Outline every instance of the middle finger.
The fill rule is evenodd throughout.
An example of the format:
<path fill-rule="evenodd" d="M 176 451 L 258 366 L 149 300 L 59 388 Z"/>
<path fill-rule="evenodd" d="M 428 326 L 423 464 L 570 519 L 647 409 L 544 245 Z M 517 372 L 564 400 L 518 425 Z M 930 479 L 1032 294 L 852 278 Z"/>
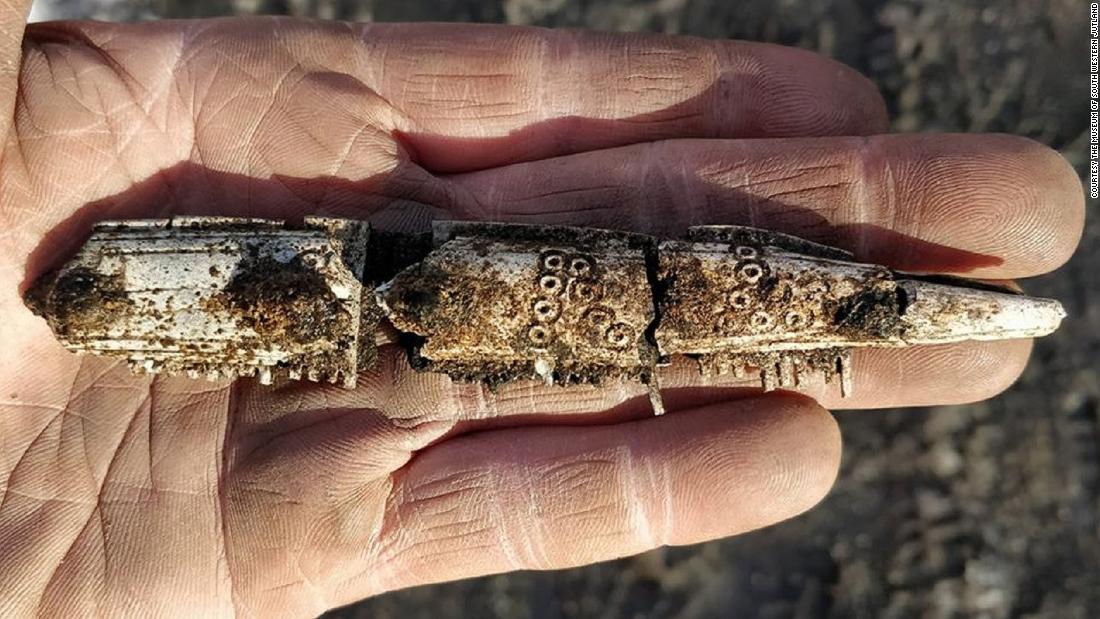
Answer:
<path fill-rule="evenodd" d="M 947 135 L 943 134 L 759 140 L 670 140 L 566 156 L 449 177 L 456 212 L 474 219 L 597 226 L 674 236 L 693 224 L 742 224 L 775 229 L 852 250 L 860 260 L 883 263 L 903 270 L 961 273 L 974 277 L 1006 279 L 1040 274 L 1061 265 L 1074 250 L 1083 227 L 1084 200 L 1077 174 L 1056 152 L 1031 140 L 1003 135 Z"/>

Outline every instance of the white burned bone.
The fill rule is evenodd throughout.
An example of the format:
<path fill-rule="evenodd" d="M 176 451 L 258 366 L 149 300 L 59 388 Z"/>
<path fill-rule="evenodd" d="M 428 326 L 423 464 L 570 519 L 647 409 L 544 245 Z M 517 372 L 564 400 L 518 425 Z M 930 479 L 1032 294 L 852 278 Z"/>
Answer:
<path fill-rule="evenodd" d="M 650 385 L 655 410 L 661 411 L 655 368 L 676 353 L 698 359 L 702 373 L 758 373 L 763 389 L 795 387 L 807 371 L 838 378 L 844 395 L 852 393 L 851 350 L 862 348 L 1043 336 L 1055 330 L 1065 314 L 1059 303 L 971 280 L 913 275 L 854 261 L 849 253 L 784 234 L 740 226 L 705 226 L 690 229 L 685 240 L 659 241 L 646 235 L 581 228 L 450 222 L 437 222 L 431 243 L 374 238 L 365 222 L 311 218 L 299 226 L 264 220 L 201 217 L 100 223 L 78 255 L 59 270 L 41 278 L 27 294 L 27 303 L 48 321 L 61 343 L 71 350 L 125 358 L 135 370 L 213 377 L 256 376 L 264 383 L 305 378 L 354 386 L 357 373 L 375 359 L 376 336 L 396 329 L 417 368 L 495 384 L 524 378 L 564 384 L 633 377 Z M 415 254 L 398 273 L 378 248 Z"/>
<path fill-rule="evenodd" d="M 99 224 L 78 254 L 59 271 L 39 280 L 27 296 L 49 323 L 62 344 L 73 351 L 125 358 L 137 372 L 184 374 L 193 377 L 257 376 L 262 384 L 307 373 L 313 380 L 326 380 L 354 386 L 357 374 L 363 267 L 369 226 L 356 221 L 309 218 L 300 227 L 267 220 L 198 217 L 110 222 Z"/>

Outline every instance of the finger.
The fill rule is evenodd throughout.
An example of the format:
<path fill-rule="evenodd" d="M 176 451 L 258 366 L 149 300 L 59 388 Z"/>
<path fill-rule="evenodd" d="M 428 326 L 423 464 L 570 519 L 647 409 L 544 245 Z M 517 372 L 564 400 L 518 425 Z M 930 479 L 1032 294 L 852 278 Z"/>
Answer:
<path fill-rule="evenodd" d="M 233 599 L 238 608 L 247 608 L 247 616 L 317 616 L 338 605 L 330 595 L 341 583 L 370 574 L 386 497 L 391 494 L 393 472 L 408 463 L 414 451 L 423 447 L 439 435 L 434 423 L 410 427 L 387 421 L 378 411 L 348 410 L 324 418 L 302 411 L 309 420 L 287 419 L 292 422 L 258 440 L 238 425 L 233 429 L 218 495 L 222 497 L 226 569 L 233 574 Z M 378 591 L 360 591 L 357 600 Z"/>
<path fill-rule="evenodd" d="M 1017 380 L 1026 365 L 1032 345 L 1030 339 L 998 342 L 980 342 L 895 349 L 860 349 L 853 354 L 854 393 L 844 397 L 836 381 L 826 382 L 821 374 L 807 374 L 793 391 L 806 395 L 830 409 L 862 409 L 963 404 L 990 398 L 1007 389 Z M 489 396 L 464 392 L 452 434 L 507 425 L 605 423 L 653 416 L 646 388 L 636 382 L 584 388 L 551 387 L 535 382 L 505 386 Z M 677 356 L 670 367 L 660 369 L 660 382 L 667 411 L 674 412 L 707 404 L 761 395 L 761 379 L 751 373 L 741 378 L 731 374 L 703 376 L 696 361 Z"/>
<path fill-rule="evenodd" d="M 466 436 L 427 449 L 398 474 L 380 533 L 379 569 L 370 575 L 372 584 L 384 589 L 519 569 L 556 569 L 624 556 L 667 544 L 689 544 L 752 530 L 797 515 L 821 500 L 835 479 L 840 455 L 840 435 L 832 416 L 808 399 L 777 395 L 687 411 L 678 415 L 607 426 L 509 429 Z"/>
<path fill-rule="evenodd" d="M 17 90 L 16 83 L 18 78 L 24 29 L 32 0 L 9 0 L 0 3 L 0 141 L 5 137 L 13 116 Z"/>
<path fill-rule="evenodd" d="M 826 383 L 822 376 L 811 374 L 800 380 L 798 391 L 813 398 L 831 409 L 885 408 L 965 404 L 990 398 L 1004 391 L 1016 382 L 1026 366 L 1033 344 L 1032 340 L 1007 340 L 886 349 L 859 349 L 854 352 L 853 367 L 854 393 L 847 397 L 841 395 L 836 382 Z M 757 377 L 738 378 L 732 375 L 701 376 L 693 362 L 683 359 L 666 370 L 662 385 L 675 390 L 698 391 L 702 388 L 719 389 L 711 398 L 715 398 L 732 388 L 760 387 Z"/>
<path fill-rule="evenodd" d="M 104 81 L 109 92 L 119 86 L 149 98 L 140 105 L 150 132 L 179 132 L 176 148 L 162 147 L 151 153 L 160 159 L 179 154 L 179 146 L 193 146 L 211 168 L 266 164 L 261 152 L 247 162 L 249 146 L 239 142 L 263 134 L 268 112 L 278 112 L 285 95 L 306 77 L 331 82 L 327 94 L 358 93 L 379 128 L 398 135 L 420 164 L 435 171 L 457 171 L 669 137 L 745 137 L 864 134 L 886 130 L 886 107 L 873 85 L 851 68 L 808 51 L 765 44 L 639 34 L 600 33 L 488 25 L 428 24 L 347 24 L 268 19 L 110 24 L 79 22 L 35 26 L 34 38 L 51 46 L 47 58 L 108 69 Z M 322 113 L 295 118 L 307 132 L 328 133 Z M 71 112 L 82 118 L 101 105 L 92 99 L 75 108 Z M 64 96 L 85 98 L 84 92 L 64 92 Z M 171 118 L 163 127 L 151 119 Z M 91 47 L 105 54 L 86 54 Z"/>
<path fill-rule="evenodd" d="M 1075 249 L 1083 228 L 1084 202 L 1081 184 L 1073 169 L 1055 151 L 1027 139 L 1001 135 L 944 135 L 940 134 L 777 140 L 676 140 L 604 150 L 449 177 L 457 209 L 472 218 L 508 221 L 593 225 L 677 236 L 689 225 L 732 223 L 773 228 L 852 250 L 859 259 L 910 270 L 965 273 L 983 278 L 1013 278 L 1040 274 L 1063 264 Z"/>
<path fill-rule="evenodd" d="M 305 425 L 352 410 L 384 410 L 390 419 L 411 426 L 426 422 L 450 424 L 452 432 L 506 425 L 596 423 L 652 416 L 644 385 L 630 381 L 609 381 L 599 386 L 548 386 L 540 381 L 520 381 L 491 390 L 479 383 L 457 383 L 445 375 L 411 370 L 402 351 L 386 349 L 377 369 L 361 374 L 357 388 L 350 390 L 330 386 L 291 384 L 274 390 L 246 380 L 240 388 L 235 422 L 242 433 L 261 438 L 270 426 L 284 431 L 291 421 Z M 958 404 L 989 398 L 1012 385 L 1026 365 L 1031 346 L 1030 340 L 976 342 L 897 349 L 856 349 L 853 359 L 854 393 L 842 398 L 838 385 L 812 373 L 804 376 L 796 389 L 829 407 L 850 409 Z M 660 380 L 669 411 L 760 393 L 760 380 L 751 376 L 739 378 L 732 375 L 702 376 L 697 362 L 677 357 L 670 367 L 661 369 Z"/>
<path fill-rule="evenodd" d="M 886 109 L 874 86 L 857 72 L 809 51 L 764 44 L 653 35 L 451 24 L 369 25 L 363 30 L 364 61 L 370 68 L 366 81 L 408 119 L 401 131 L 422 165 L 436 171 L 458 171 L 668 137 L 746 137 L 863 134 L 885 131 Z"/>
<path fill-rule="evenodd" d="M 630 35 L 588 34 L 481 26 L 383 25 L 352 26 L 288 20 L 226 20 L 135 24 L 67 22 L 36 25 L 28 31 L 28 53 L 21 69 L 20 141 L 7 144 L 15 180 L 6 183 L 3 216 L 19 224 L 8 254 L 17 265 L 47 232 L 62 226 L 39 253 L 56 254 L 85 232 L 91 220 L 213 213 L 279 218 L 317 212 L 382 220 L 393 228 L 424 220 L 427 214 L 393 198 L 436 204 L 447 201 L 437 182 L 412 159 L 432 169 L 455 171 L 672 136 L 742 137 L 868 133 L 885 128 L 882 103 L 871 84 L 851 70 L 805 51 L 755 44 Z M 43 194 L 50 197 L 51 209 L 39 208 Z M 594 80 L 604 85 L 598 90 L 583 85 Z"/>

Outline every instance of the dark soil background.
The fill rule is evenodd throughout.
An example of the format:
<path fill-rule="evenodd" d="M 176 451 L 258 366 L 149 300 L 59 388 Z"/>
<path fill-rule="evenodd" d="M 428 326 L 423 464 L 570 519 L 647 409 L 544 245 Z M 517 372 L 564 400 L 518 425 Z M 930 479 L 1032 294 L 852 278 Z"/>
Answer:
<path fill-rule="evenodd" d="M 499 617 L 511 619 L 577 617 L 953 618 L 1100 618 L 1100 427 L 1100 224 L 1092 217 L 1080 250 L 1064 270 L 1027 283 L 1028 291 L 1062 299 L 1071 315 L 1057 335 L 1039 341 L 1029 369 L 1014 389 L 990 402 L 963 407 L 838 413 L 846 445 L 843 468 L 835 489 L 819 508 L 799 518 L 752 534 L 691 547 L 664 549 L 633 558 L 568 571 L 512 574 L 397 592 L 331 613 L 331 617 Z M 1087 80 L 1088 4 L 1081 0 L 906 1 L 902 0 L 606 0 L 144 0 L 40 0 L 38 8 L 58 17 L 180 17 L 263 12 L 365 20 L 469 20 L 677 33 L 769 41 L 815 49 L 859 69 L 875 81 L 892 109 L 894 131 L 998 131 L 1028 136 L 1060 150 L 1084 176 L 1087 163 Z"/>

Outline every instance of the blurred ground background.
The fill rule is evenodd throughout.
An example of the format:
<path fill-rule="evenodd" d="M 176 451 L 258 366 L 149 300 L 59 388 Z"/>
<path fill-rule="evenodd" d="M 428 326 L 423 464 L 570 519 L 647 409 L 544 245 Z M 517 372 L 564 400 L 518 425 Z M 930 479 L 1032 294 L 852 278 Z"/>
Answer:
<path fill-rule="evenodd" d="M 397 592 L 331 613 L 332 618 L 499 617 L 511 619 L 580 617 L 949 618 L 953 617 L 1058 619 L 1100 617 L 1100 262 L 1100 224 L 1093 216 L 1078 254 L 1064 270 L 1027 283 L 1028 291 L 1062 299 L 1071 315 L 1058 334 L 1040 341 L 1027 373 L 1010 392 L 988 403 L 935 409 L 838 413 L 847 448 L 838 486 L 820 507 L 796 520 L 741 537 L 562 572 L 512 574 Z M 1060 150 L 1084 177 L 1087 163 L 1087 80 L 1088 4 L 1080 0 L 907 1 L 903 0 L 605 0 L 38 0 L 35 16 L 119 19 L 204 16 L 237 13 L 277 13 L 363 20 L 468 20 L 677 33 L 779 42 L 821 51 L 858 69 L 875 80 L 892 110 L 895 131 L 997 131 L 1029 136 Z"/>

